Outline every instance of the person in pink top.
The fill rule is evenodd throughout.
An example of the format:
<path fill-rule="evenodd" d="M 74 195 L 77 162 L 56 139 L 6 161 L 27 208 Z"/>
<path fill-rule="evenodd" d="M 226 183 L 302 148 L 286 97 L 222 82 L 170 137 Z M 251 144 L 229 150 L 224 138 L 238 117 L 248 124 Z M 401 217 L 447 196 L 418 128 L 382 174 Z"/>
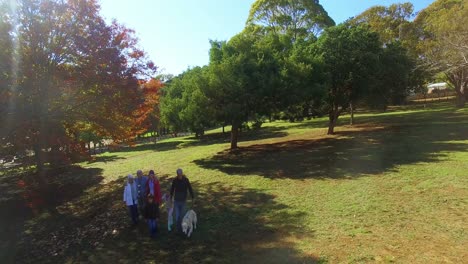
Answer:
<path fill-rule="evenodd" d="M 150 170 L 148 176 L 149 178 L 146 183 L 146 196 L 151 195 L 154 197 L 154 202 L 159 206 L 161 203 L 162 197 L 159 180 L 157 179 L 153 170 Z"/>

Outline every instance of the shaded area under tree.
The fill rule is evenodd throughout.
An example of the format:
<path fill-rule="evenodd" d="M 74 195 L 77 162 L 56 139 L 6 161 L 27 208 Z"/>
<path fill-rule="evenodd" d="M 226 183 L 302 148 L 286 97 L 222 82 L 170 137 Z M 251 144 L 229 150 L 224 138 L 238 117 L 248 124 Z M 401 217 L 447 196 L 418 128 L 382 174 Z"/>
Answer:
<path fill-rule="evenodd" d="M 56 212 L 32 218 L 25 227 L 27 231 L 23 236 L 14 260 L 20 262 L 45 261 L 62 262 L 66 260 L 104 263 L 113 262 L 129 262 L 135 260 L 168 263 L 230 263 L 234 260 L 244 263 L 252 263 L 269 258 L 274 263 L 315 263 L 320 260 L 314 256 L 305 256 L 293 249 L 293 245 L 284 238 L 290 235 L 283 230 L 296 233 L 305 233 L 300 227 L 300 218 L 306 214 L 299 212 L 291 213 L 287 211 L 288 206 L 276 202 L 273 196 L 257 190 L 233 187 L 215 183 L 201 185 L 193 183 L 199 203 L 193 205 L 189 202 L 187 207 L 194 207 L 198 215 L 199 223 L 195 231 L 190 239 L 166 231 L 167 214 L 163 208 L 159 227 L 160 233 L 157 240 L 148 239 L 146 226 L 143 222 L 136 228 L 131 228 L 126 209 L 120 199 L 125 179 L 120 179 L 100 187 L 94 187 L 92 197 L 85 195 L 61 205 Z M 162 190 L 167 189 L 169 181 L 168 176 L 161 176 Z M 313 236 L 313 232 L 308 232 L 307 236 Z M 269 247 L 262 247 L 266 243 Z"/>
<path fill-rule="evenodd" d="M 45 185 L 37 183 L 37 174 L 24 172 L 13 169 L 5 172 L 0 175 L 0 191 L 2 195 L 0 202 L 0 210 L 2 213 L 0 220 L 0 236 L 6 238 L 0 244 L 0 259 L 9 262 L 16 262 L 15 257 L 22 256 L 18 246 L 24 235 L 27 230 L 26 223 L 31 220 L 40 218 L 45 215 L 58 215 L 57 207 L 84 195 L 86 190 L 91 187 L 97 185 L 102 181 L 103 177 L 101 176 L 102 170 L 95 168 L 86 169 L 76 166 L 46 171 L 46 175 L 48 183 Z M 44 231 L 44 236 L 49 238 L 49 233 Z"/>
<path fill-rule="evenodd" d="M 218 170 L 228 174 L 237 174 L 244 175 L 257 174 L 269 178 L 292 178 L 296 179 L 315 178 L 351 178 L 371 174 L 377 174 L 392 170 L 399 165 L 412 164 L 420 162 L 432 162 L 444 157 L 444 152 L 459 151 L 468 151 L 468 145 L 463 143 L 452 143 L 447 141 L 465 140 L 468 133 L 468 123 L 463 116 L 442 109 L 438 111 L 413 113 L 407 116 L 401 115 L 398 123 L 387 123 L 385 118 L 381 124 L 372 123 L 377 120 L 373 117 L 359 117 L 360 122 L 370 122 L 372 124 L 358 126 L 353 129 L 346 129 L 337 133 L 337 137 L 305 140 L 299 140 L 285 141 L 271 144 L 253 145 L 241 148 L 238 152 L 234 153 L 227 151 L 221 152 L 209 158 L 193 161 L 198 165 L 204 168 Z M 387 120 L 395 120 L 394 116 Z"/>

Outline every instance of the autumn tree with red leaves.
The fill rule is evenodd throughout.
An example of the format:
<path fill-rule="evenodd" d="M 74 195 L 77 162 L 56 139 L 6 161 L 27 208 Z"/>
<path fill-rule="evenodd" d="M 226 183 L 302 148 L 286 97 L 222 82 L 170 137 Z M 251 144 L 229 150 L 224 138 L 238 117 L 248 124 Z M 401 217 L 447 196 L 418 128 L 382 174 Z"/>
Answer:
<path fill-rule="evenodd" d="M 163 86 L 161 81 L 157 79 L 150 79 L 149 81 L 145 81 L 141 83 L 140 90 L 140 96 L 145 99 L 139 104 L 138 108 L 134 111 L 133 116 L 133 130 L 131 135 L 140 134 L 147 132 L 152 125 L 159 120 L 158 109 L 160 93 L 160 90 Z"/>
<path fill-rule="evenodd" d="M 40 172 L 46 163 L 54 165 L 69 161 L 73 155 L 84 150 L 79 135 L 83 129 L 89 129 L 98 136 L 120 141 L 129 141 L 146 128 L 148 117 L 158 102 L 158 90 L 161 84 L 150 78 L 154 76 L 156 68 L 139 47 L 134 31 L 114 22 L 108 26 L 99 14 L 99 6 L 95 0 L 17 0 L 4 3 L 0 8 L 0 56 L 3 60 L 0 64 L 0 123 L 0 151 L 5 153 L 34 152 L 34 161 Z"/>

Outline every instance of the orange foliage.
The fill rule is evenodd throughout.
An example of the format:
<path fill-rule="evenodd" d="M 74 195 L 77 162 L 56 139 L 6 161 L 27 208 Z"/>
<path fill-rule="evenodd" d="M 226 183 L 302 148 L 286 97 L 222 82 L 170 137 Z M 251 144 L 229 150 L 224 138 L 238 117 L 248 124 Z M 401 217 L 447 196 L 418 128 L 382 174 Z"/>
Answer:
<path fill-rule="evenodd" d="M 156 79 L 152 79 L 140 85 L 141 92 L 143 96 L 144 100 L 137 108 L 133 113 L 134 119 L 134 133 L 139 134 L 146 132 L 146 131 L 150 125 L 150 121 L 149 119 L 150 115 L 154 112 L 155 108 L 158 106 L 160 97 L 159 96 L 159 92 L 163 85 L 161 81 Z"/>

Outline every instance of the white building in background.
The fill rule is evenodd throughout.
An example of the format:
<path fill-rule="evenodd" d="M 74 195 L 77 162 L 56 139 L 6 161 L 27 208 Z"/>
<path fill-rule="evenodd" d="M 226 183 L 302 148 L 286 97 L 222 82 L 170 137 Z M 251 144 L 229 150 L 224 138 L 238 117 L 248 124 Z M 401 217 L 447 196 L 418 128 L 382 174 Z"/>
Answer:
<path fill-rule="evenodd" d="M 445 82 L 441 82 L 443 83 L 437 83 L 431 84 L 427 86 L 428 90 L 427 93 L 430 94 L 431 94 L 438 91 L 447 91 L 449 88 L 448 84 Z"/>

